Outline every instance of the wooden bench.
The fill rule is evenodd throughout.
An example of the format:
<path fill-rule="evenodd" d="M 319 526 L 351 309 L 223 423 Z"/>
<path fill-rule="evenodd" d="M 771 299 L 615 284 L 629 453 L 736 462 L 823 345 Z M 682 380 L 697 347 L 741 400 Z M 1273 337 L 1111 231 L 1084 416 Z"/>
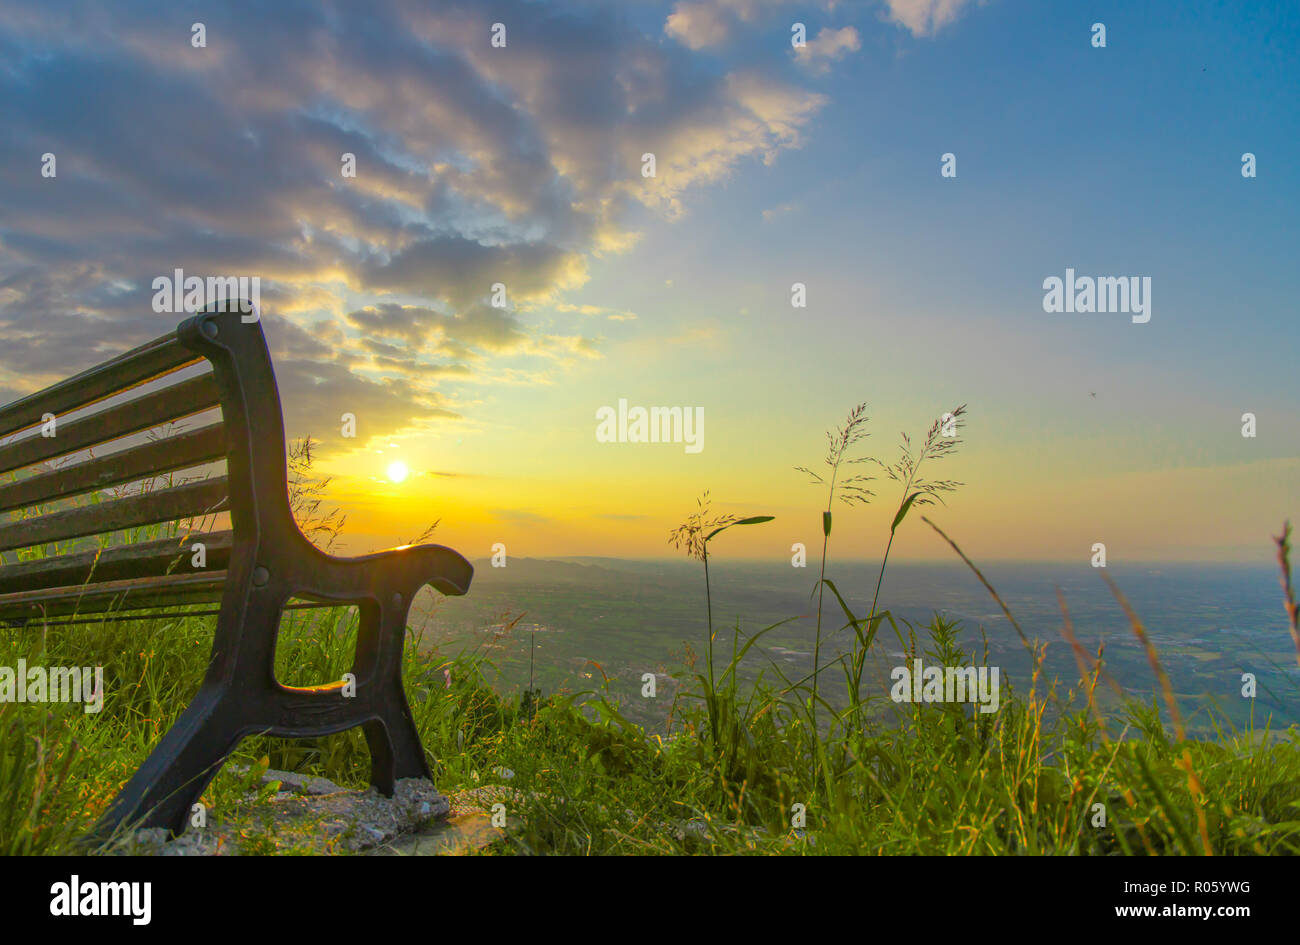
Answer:
<path fill-rule="evenodd" d="M 195 803 L 227 757 L 245 736 L 318 737 L 362 725 L 372 760 L 371 783 L 390 796 L 397 779 L 430 775 L 403 689 L 401 663 L 409 605 L 425 583 L 450 596 L 467 593 L 474 569 L 454 550 L 434 545 L 407 546 L 354 558 L 339 558 L 320 551 L 300 532 L 289 505 L 283 420 L 278 390 L 260 322 L 241 315 L 242 302 L 230 302 L 188 318 L 174 332 L 0 409 L 0 477 L 0 513 L 24 510 L 22 518 L 1 515 L 0 617 L 9 627 L 85 622 L 85 613 L 112 620 L 166 606 L 220 602 L 208 672 L 193 700 L 116 797 L 93 834 L 104 837 L 125 823 L 184 831 Z M 326 606 L 357 606 L 359 617 L 352 698 L 343 682 L 302 688 L 279 685 L 274 674 L 274 655 L 281 613 L 291 598 Z M 130 445 L 148 431 L 184 418 L 218 415 L 219 421 Z M 174 537 L 114 543 L 113 536 L 162 523 Z M 182 472 L 225 461 L 225 474 L 185 478 Z M 195 568 L 194 543 L 203 542 L 207 566 Z M 123 439 L 129 445 L 109 453 L 98 448 Z M 44 557 L 15 552 L 23 548 L 44 550 Z M 215 530 L 192 530 L 207 521 Z"/>

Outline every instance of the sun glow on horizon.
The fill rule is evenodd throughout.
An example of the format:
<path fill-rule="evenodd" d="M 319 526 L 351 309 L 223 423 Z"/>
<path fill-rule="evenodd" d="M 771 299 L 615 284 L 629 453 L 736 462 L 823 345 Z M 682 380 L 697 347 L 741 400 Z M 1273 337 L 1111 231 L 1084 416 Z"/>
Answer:
<path fill-rule="evenodd" d="M 406 479 L 409 473 L 408 467 L 404 462 L 398 461 L 393 461 L 387 468 L 387 475 L 390 480 L 395 483 L 401 483 Z"/>

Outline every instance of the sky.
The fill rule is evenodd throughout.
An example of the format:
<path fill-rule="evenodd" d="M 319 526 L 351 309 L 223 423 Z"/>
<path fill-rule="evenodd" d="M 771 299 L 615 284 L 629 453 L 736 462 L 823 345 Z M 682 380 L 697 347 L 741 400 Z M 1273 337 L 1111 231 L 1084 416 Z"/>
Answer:
<path fill-rule="evenodd" d="M 707 488 L 715 512 L 776 518 L 717 538 L 713 555 L 776 560 L 819 545 L 826 492 L 794 467 L 820 468 L 828 430 L 865 402 L 869 435 L 854 454 L 895 460 L 903 431 L 916 447 L 935 418 L 966 403 L 958 447 L 927 470 L 963 484 L 927 513 L 976 560 L 1088 561 L 1102 542 L 1111 561 L 1270 561 L 1273 535 L 1300 509 L 1300 335 L 1295 286 L 1300 153 L 1300 9 L 1293 3 L 1134 3 L 1008 0 L 677 0 L 670 2 L 79 3 L 0 3 L 0 400 L 37 389 L 172 329 L 182 316 L 153 310 L 153 279 L 172 274 L 256 276 L 290 438 L 311 434 L 334 501 L 349 517 L 343 549 L 362 552 L 405 542 L 437 520 L 436 539 L 478 559 L 502 544 L 510 555 L 651 557 L 674 553 L 666 539 Z M 1150 321 L 1122 312 L 1045 312 L 1045 279 L 1078 276 L 1150 278 Z M 701 444 L 601 442 L 596 418 L 621 401 L 703 414 Z M 836 503 L 831 553 L 853 559 L 880 555 L 902 488 L 867 463 L 875 496 L 865 507 Z M 952 552 L 914 516 L 898 531 L 899 558 L 948 560 Z M 343 414 L 356 416 L 356 437 L 343 436 Z"/>

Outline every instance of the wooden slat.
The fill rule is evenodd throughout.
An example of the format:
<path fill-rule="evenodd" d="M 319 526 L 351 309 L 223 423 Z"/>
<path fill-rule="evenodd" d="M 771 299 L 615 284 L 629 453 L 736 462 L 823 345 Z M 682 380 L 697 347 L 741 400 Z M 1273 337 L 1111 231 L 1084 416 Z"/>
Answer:
<path fill-rule="evenodd" d="M 21 508 L 137 480 L 154 478 L 163 474 L 223 459 L 226 454 L 224 427 L 219 423 L 192 431 L 165 437 L 128 449 L 25 478 L 0 487 L 0 512 Z"/>
<path fill-rule="evenodd" d="M 219 599 L 228 573 L 223 570 L 203 573 L 134 579 L 91 585 L 52 588 L 19 592 L 0 595 L 0 620 L 26 619 L 65 614 L 102 612 L 108 610 L 127 610 L 171 604 L 198 603 Z"/>
<path fill-rule="evenodd" d="M 54 437 L 32 436 L 12 444 L 0 446 L 0 474 L 94 446 L 171 421 L 184 418 L 220 405 L 219 393 L 211 373 L 206 373 L 66 424 L 59 424 Z"/>
<path fill-rule="evenodd" d="M 206 555 L 206 570 L 226 569 L 233 542 L 233 531 L 193 532 L 185 536 L 70 553 L 0 566 L 0 594 L 48 588 L 162 575 L 204 573 L 192 567 L 193 544 L 203 542 Z"/>
<path fill-rule="evenodd" d="M 40 423 L 42 415 L 48 412 L 57 415 L 71 409 L 89 405 L 167 374 L 202 359 L 182 345 L 173 333 L 147 343 L 63 381 L 23 398 L 0 409 L 0 437 L 7 436 Z"/>
<path fill-rule="evenodd" d="M 153 620 L 164 619 L 169 615 L 150 612 L 129 612 L 118 610 L 109 615 L 81 618 L 46 620 L 45 615 L 7 619 L 0 617 L 0 625 L 6 625 L 11 628 L 20 626 L 41 627 L 73 626 L 94 623 Z M 304 602 L 287 604 L 281 610 L 288 611 L 307 609 L 336 609 L 343 606 L 336 602 Z M 221 609 L 204 609 L 183 611 L 184 617 L 199 617 L 216 616 L 221 613 Z M 204 602 L 198 600 L 173 602 L 195 604 Z"/>
<path fill-rule="evenodd" d="M 199 465 L 224 458 L 226 454 L 224 427 L 219 423 L 192 431 L 162 438 L 133 448 L 23 479 L 0 487 L 0 512 L 27 507 L 50 501 Z"/>
<path fill-rule="evenodd" d="M 170 521 L 225 510 L 228 487 L 227 478 L 223 476 L 184 485 L 19 520 L 0 527 L 0 551 L 30 546 L 139 526 Z"/>

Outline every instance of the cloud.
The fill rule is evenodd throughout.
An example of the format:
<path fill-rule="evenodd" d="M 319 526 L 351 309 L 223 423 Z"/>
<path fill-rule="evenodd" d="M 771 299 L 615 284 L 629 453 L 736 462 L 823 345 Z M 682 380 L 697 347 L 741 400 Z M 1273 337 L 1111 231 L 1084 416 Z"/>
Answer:
<path fill-rule="evenodd" d="M 610 321 L 628 321 L 637 320 L 638 316 L 633 312 L 625 310 L 611 309 L 606 307 L 588 304 L 576 304 L 560 302 L 552 306 L 556 311 L 567 312 L 573 312 L 589 316 L 603 316 Z"/>
<path fill-rule="evenodd" d="M 821 28 L 815 37 L 810 39 L 802 46 L 793 48 L 796 61 L 815 74 L 822 75 L 829 71 L 830 63 L 842 58 L 850 52 L 857 52 L 861 47 L 860 37 L 855 27 L 847 26 L 839 29 Z"/>
<path fill-rule="evenodd" d="M 535 525 L 553 521 L 549 516 L 523 509 L 493 509 L 488 511 L 496 520 L 522 525 Z"/>
<path fill-rule="evenodd" d="M 461 413 L 458 386 L 480 382 L 547 383 L 562 367 L 600 356 L 602 341 L 587 330 L 571 334 L 531 318 L 586 285 L 593 258 L 634 249 L 645 210 L 673 220 L 686 212 L 692 190 L 723 180 L 748 158 L 769 161 L 794 146 L 826 99 L 753 64 L 736 69 L 644 32 L 615 6 L 557 10 L 522 0 L 503 0 L 489 12 L 469 0 L 437 4 L 384 0 L 362 6 L 234 2 L 205 12 L 209 48 L 193 49 L 188 30 L 158 19 L 147 5 L 124 4 L 110 19 L 90 0 L 12 13 L 0 9 L 0 92 L 6 133 L 0 137 L 0 337 L 0 379 L 9 388 L 34 389 L 174 328 L 181 315 L 152 312 L 150 283 L 160 274 L 261 276 L 267 332 L 279 372 L 289 432 L 327 436 L 343 411 L 357 412 L 362 439 L 384 431 L 453 420 Z M 773 5 L 764 0 L 719 0 L 728 21 L 749 21 Z M 490 46 L 491 24 L 509 24 L 507 49 Z M 37 157 L 56 154 L 57 178 L 41 178 Z M 641 155 L 657 154 L 658 176 L 641 177 Z M 507 309 L 488 305 L 495 282 L 506 285 Z M 343 154 L 355 155 L 356 177 L 341 175 Z"/>
<path fill-rule="evenodd" d="M 762 217 L 765 222 L 771 222 L 776 219 L 793 212 L 796 208 L 794 204 L 787 202 L 771 208 L 764 209 L 761 214 Z"/>
<path fill-rule="evenodd" d="M 276 363 L 277 382 L 298 394 L 282 397 L 286 427 L 290 434 L 310 434 L 327 448 L 341 449 L 354 445 L 341 437 L 343 413 L 353 414 L 357 420 L 356 436 L 358 444 L 390 436 L 400 431 L 425 425 L 430 421 L 460 419 L 460 414 L 450 407 L 446 397 L 404 378 L 372 380 L 351 370 L 344 363 L 282 357 Z"/>
<path fill-rule="evenodd" d="M 793 3 L 788 0 L 678 0 L 666 20 L 664 32 L 692 50 L 722 45 L 731 38 L 738 23 L 752 24 L 764 14 L 777 12 L 785 8 L 797 10 L 808 8 L 806 3 Z M 823 0 L 822 6 L 829 9 L 835 5 L 835 0 Z"/>
<path fill-rule="evenodd" d="M 808 13 L 818 9 L 831 14 L 841 5 L 835 0 L 823 0 L 819 4 L 793 0 L 677 0 L 664 23 L 664 33 L 692 51 L 722 46 L 734 39 L 741 25 L 768 25 L 780 15 L 792 22 L 806 22 Z M 940 29 L 956 20 L 962 11 L 973 0 L 881 0 L 886 9 L 887 20 L 906 28 L 918 37 L 932 36 Z M 832 60 L 859 48 L 860 38 L 853 26 L 839 29 L 823 28 L 818 37 L 826 36 L 825 56 Z M 820 72 L 827 68 L 826 59 L 820 59 L 810 43 L 795 52 L 800 61 Z M 852 42 L 837 49 L 834 44 Z"/>
<path fill-rule="evenodd" d="M 916 37 L 932 36 L 939 30 L 955 21 L 965 7 L 969 5 L 970 0 L 884 0 L 887 7 L 890 20 L 905 27 Z"/>
<path fill-rule="evenodd" d="M 491 286 L 498 283 L 506 287 L 508 294 L 517 298 L 529 298 L 579 286 L 586 281 L 586 262 L 580 254 L 541 241 L 506 245 L 489 245 L 461 236 L 438 235 L 412 243 L 381 262 L 363 265 L 358 271 L 362 287 L 373 290 L 410 294 L 446 300 L 454 304 L 465 305 L 487 295 Z"/>
<path fill-rule="evenodd" d="M 402 340 L 407 350 L 420 351 L 431 346 L 449 345 L 455 352 L 480 351 L 507 352 L 515 350 L 526 344 L 529 338 L 514 314 L 506 310 L 479 303 L 458 312 L 442 312 L 427 307 L 383 303 L 347 313 L 346 320 L 369 336 Z"/>
<path fill-rule="evenodd" d="M 676 4 L 665 22 L 664 32 L 693 50 L 720 45 L 731 36 L 731 19 L 728 8 L 731 4 L 709 0 L 683 0 Z"/>

